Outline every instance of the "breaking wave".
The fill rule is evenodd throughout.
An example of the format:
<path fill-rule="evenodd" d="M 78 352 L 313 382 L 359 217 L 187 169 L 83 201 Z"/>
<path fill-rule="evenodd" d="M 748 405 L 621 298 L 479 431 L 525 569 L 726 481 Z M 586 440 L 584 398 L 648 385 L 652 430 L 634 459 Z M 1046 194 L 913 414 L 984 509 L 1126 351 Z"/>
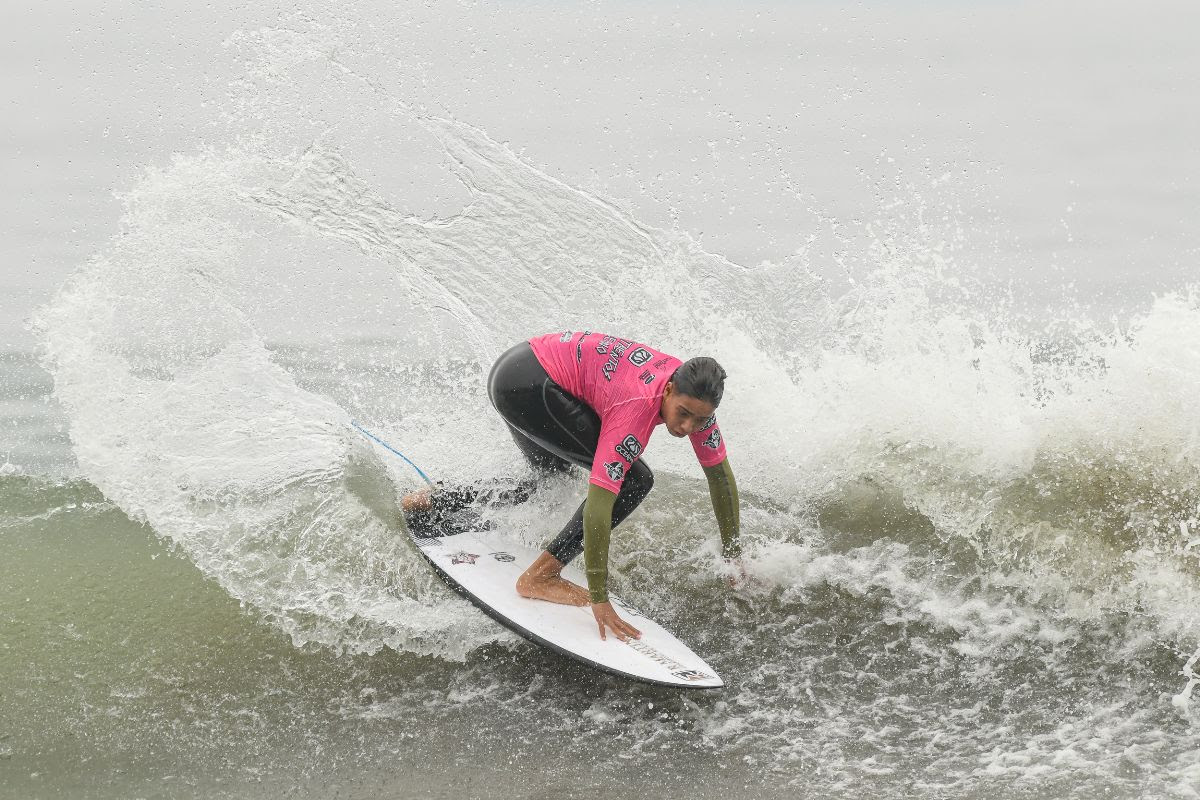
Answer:
<path fill-rule="evenodd" d="M 708 252 L 683 232 L 651 229 L 606 199 L 562 183 L 468 124 L 414 110 L 341 62 L 325 31 L 266 29 L 232 38 L 249 70 L 228 104 L 230 140 L 151 169 L 125 197 L 121 231 L 69 281 L 36 320 L 81 471 L 110 501 L 169 541 L 226 590 L 302 643 L 363 652 L 385 647 L 461 660 L 481 644 L 514 640 L 438 586 L 402 536 L 395 498 L 414 483 L 401 465 L 382 461 L 348 425 L 355 418 L 397 443 L 429 471 L 449 481 L 513 480 L 521 473 L 516 453 L 484 397 L 482 377 L 496 354 L 533 333 L 584 326 L 611 330 L 679 354 L 713 354 L 731 373 L 722 418 L 745 497 L 752 603 L 800 608 L 814 586 L 833 587 L 884 605 L 886 613 L 947 633 L 966 657 L 1063 641 L 1080 625 L 1128 625 L 1115 648 L 1145 636 L 1187 655 L 1196 645 L 1200 560 L 1200 289 L 1184 286 L 1119 327 L 1096 325 L 1080 307 L 1065 307 L 1052 327 L 1034 326 L 971 278 L 942 231 L 923 222 L 919 200 L 893 204 L 870 228 L 846 291 L 820 280 L 803 252 L 785 263 L 742 266 Z M 662 441 L 647 456 L 666 479 L 616 544 L 616 575 L 643 606 L 680 621 L 687 605 L 720 606 L 724 586 L 689 454 Z M 457 210 L 441 215 L 408 208 L 402 181 L 378 175 L 378 163 L 440 167 L 459 182 Z M 533 544 L 549 536 L 579 487 L 552 485 L 527 508 L 504 512 L 514 536 Z M 671 578 L 678 596 L 657 590 L 662 562 L 689 564 L 698 579 Z"/>

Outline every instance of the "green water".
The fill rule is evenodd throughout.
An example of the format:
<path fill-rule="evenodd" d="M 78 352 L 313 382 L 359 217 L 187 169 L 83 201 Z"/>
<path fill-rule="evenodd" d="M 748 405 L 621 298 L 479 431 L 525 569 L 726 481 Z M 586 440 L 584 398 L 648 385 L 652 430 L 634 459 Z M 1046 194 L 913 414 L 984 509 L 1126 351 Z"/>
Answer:
<path fill-rule="evenodd" d="M 538 703 L 556 704 L 544 673 L 582 688 L 570 698 L 573 713 L 615 687 L 557 657 L 529 647 L 485 648 L 464 665 L 387 651 L 368 656 L 295 648 L 281 632 L 254 618 L 185 560 L 173 554 L 144 526 L 132 522 L 84 483 L 35 490 L 33 481 L 6 479 L 8 507 L 20 513 L 13 485 L 58 505 L 54 514 L 11 516 L 0 530 L 0 558 L 5 577 L 0 595 L 0 796 L 18 798 L 91 797 L 372 797 L 407 797 L 584 796 L 634 796 L 620 785 L 628 742 L 616 737 L 579 751 L 560 713 L 538 720 Z M 656 781 L 698 797 L 743 789 L 754 777 L 698 742 L 693 748 L 676 741 Z M 649 688 L 620 688 L 626 706 L 684 707 L 668 695 Z M 706 774 L 704 789 L 697 792 L 696 773 Z"/>
<path fill-rule="evenodd" d="M 1005 659 L 965 657 L 954 650 L 964 640 L 915 621 L 894 620 L 888 595 L 833 586 L 816 591 L 801 608 L 782 595 L 725 605 L 727 632 L 739 645 L 730 689 L 720 693 L 684 694 L 620 682 L 528 645 L 481 647 L 464 664 L 385 650 L 370 656 L 296 647 L 279 630 L 239 604 L 85 483 L 53 484 L 11 476 L 2 482 L 10 514 L 0 529 L 0 559 L 6 579 L 0 589 L 0 796 L 13 798 L 242 797 L 348 798 L 625 797 L 846 797 L 850 786 L 873 783 L 898 796 L 943 797 L 1076 797 L 1081 785 L 1113 797 L 1187 796 L 1169 770 L 1187 776 L 1189 725 L 1164 713 L 1178 654 L 1152 647 L 1111 661 L 1115 630 L 1098 629 L 1057 645 L 1027 640 L 997 645 Z M 1060 767 L 1039 779 L 1015 781 L 983 759 L 1023 771 L 1057 759 Z"/>

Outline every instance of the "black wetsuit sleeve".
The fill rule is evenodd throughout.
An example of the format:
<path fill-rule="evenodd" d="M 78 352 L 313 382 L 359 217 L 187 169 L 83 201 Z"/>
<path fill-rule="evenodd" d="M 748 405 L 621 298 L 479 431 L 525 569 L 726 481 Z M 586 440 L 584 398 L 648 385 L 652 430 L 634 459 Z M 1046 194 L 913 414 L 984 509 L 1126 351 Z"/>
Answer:
<path fill-rule="evenodd" d="M 740 534 L 740 507 L 737 486 L 727 457 L 718 464 L 703 468 L 708 482 L 710 496 L 721 536 L 723 556 L 727 558 L 735 558 L 741 555 L 739 538 Z"/>
<path fill-rule="evenodd" d="M 586 573 L 591 603 L 602 603 L 608 601 L 607 586 L 609 545 L 611 532 L 613 510 L 617 495 L 609 490 L 591 483 L 584 506 L 583 519 L 583 545 Z"/>

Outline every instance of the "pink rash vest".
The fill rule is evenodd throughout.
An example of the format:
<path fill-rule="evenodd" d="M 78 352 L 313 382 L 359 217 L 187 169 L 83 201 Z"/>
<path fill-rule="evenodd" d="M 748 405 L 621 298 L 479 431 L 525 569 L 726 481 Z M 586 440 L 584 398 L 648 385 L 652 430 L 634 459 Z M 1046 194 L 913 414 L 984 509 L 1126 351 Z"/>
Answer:
<path fill-rule="evenodd" d="M 663 423 L 660 413 L 663 393 L 667 382 L 682 362 L 676 358 L 630 340 L 591 331 L 544 334 L 529 340 L 534 354 L 551 379 L 573 396 L 587 403 L 601 419 L 601 430 L 589 482 L 618 494 L 627 469 L 644 451 L 655 427 Z M 720 464 L 726 457 L 725 445 L 714 414 L 700 430 L 689 436 L 699 463 L 705 467 Z"/>

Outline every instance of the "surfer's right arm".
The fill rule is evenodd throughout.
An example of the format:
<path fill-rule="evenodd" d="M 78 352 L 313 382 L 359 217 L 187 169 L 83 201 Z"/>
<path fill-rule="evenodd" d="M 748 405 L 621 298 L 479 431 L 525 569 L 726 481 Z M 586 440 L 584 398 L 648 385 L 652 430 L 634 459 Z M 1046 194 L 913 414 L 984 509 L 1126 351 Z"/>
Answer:
<path fill-rule="evenodd" d="M 597 622 L 602 640 L 606 638 L 606 628 L 611 630 L 620 638 L 640 638 L 642 633 L 619 617 L 608 600 L 607 586 L 608 568 L 608 554 L 611 531 L 613 509 L 617 494 L 603 487 L 591 483 L 584 506 L 583 521 L 584 533 L 583 542 L 586 574 L 592 610 Z"/>

